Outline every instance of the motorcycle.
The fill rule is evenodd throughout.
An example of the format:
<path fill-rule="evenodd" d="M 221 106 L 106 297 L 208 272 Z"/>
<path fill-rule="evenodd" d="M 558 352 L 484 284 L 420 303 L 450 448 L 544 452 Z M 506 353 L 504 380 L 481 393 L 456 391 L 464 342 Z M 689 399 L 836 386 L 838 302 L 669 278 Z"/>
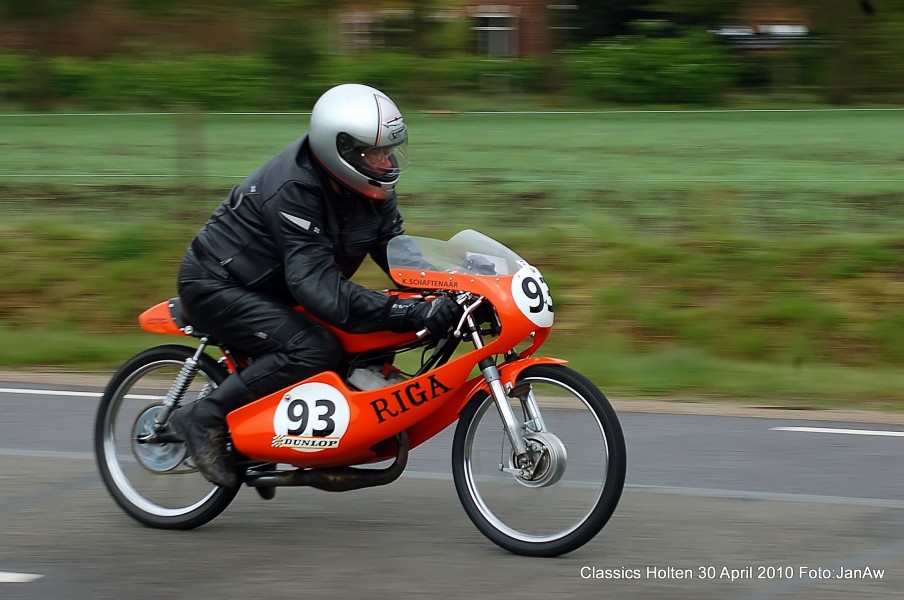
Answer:
<path fill-rule="evenodd" d="M 451 452 L 452 478 L 463 509 L 480 532 L 497 545 L 515 554 L 552 557 L 573 551 L 594 538 L 608 522 L 620 499 L 626 472 L 626 448 L 619 420 L 605 395 L 585 377 L 566 366 L 564 360 L 534 356 L 551 332 L 555 316 L 549 287 L 539 270 L 501 243 L 474 230 L 464 230 L 446 241 L 413 236 L 394 237 L 387 249 L 389 272 L 401 296 L 450 297 L 460 304 L 464 314 L 453 330 L 437 338 L 422 332 L 351 334 L 332 328 L 347 355 L 340 369 L 319 374 L 233 410 L 227 417 L 231 449 L 243 483 L 270 500 L 280 486 L 309 486 L 333 492 L 390 484 L 404 472 L 410 452 L 456 422 Z M 199 475 L 183 441 L 166 423 L 173 409 L 204 397 L 231 372 L 241 371 L 252 359 L 194 328 L 182 312 L 177 298 L 150 307 L 138 319 L 146 331 L 198 338 L 198 347 L 175 344 L 156 346 L 136 355 L 119 368 L 103 392 L 96 419 L 94 444 L 102 481 L 122 510 L 144 525 L 164 529 L 192 529 L 210 521 L 223 512 L 241 489 L 215 486 Z M 206 352 L 218 348 L 219 361 Z M 393 461 L 386 467 L 362 466 Z"/>

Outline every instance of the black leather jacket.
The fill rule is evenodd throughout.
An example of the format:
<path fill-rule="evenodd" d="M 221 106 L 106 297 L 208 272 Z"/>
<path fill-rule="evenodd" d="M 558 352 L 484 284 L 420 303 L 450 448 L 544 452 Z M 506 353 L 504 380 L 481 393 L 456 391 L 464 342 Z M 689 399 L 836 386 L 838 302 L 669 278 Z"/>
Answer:
<path fill-rule="evenodd" d="M 390 239 L 403 233 L 403 220 L 397 208 L 396 197 L 377 202 L 345 190 L 338 194 L 328 176 L 315 160 L 304 136 L 270 159 L 235 188 L 200 230 L 192 244 L 195 253 L 221 267 L 207 270 L 215 277 L 230 278 L 243 287 L 263 293 L 290 304 L 298 303 L 324 321 L 351 333 L 386 329 L 390 298 L 384 293 L 367 289 L 349 280 L 368 254 L 387 272 L 386 245 Z"/>

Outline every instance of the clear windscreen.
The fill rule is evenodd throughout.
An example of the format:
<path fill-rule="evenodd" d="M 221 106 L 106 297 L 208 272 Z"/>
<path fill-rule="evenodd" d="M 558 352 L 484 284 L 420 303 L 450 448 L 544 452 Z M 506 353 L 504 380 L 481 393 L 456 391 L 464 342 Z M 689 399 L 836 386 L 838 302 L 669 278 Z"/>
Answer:
<path fill-rule="evenodd" d="M 392 239 L 387 246 L 387 255 L 390 269 L 417 269 L 427 272 L 437 272 L 484 275 L 513 275 L 523 266 L 524 262 L 519 255 L 497 241 L 476 231 L 470 229 L 459 232 L 447 241 L 415 236 L 402 235 Z"/>

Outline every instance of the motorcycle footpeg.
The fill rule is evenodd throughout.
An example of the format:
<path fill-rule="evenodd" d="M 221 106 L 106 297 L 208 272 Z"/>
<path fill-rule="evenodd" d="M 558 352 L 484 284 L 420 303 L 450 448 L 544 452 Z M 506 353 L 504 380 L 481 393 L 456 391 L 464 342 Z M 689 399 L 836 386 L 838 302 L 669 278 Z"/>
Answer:
<path fill-rule="evenodd" d="M 277 464 L 275 463 L 270 463 L 266 464 L 257 464 L 246 471 L 245 482 L 248 486 L 253 488 L 263 500 L 271 500 L 275 498 L 276 490 L 276 486 L 260 486 L 253 484 L 256 479 L 267 474 L 274 474 Z"/>
<path fill-rule="evenodd" d="M 276 488 L 271 486 L 267 487 L 259 486 L 255 486 L 255 489 L 260 497 L 265 500 L 271 500 L 275 498 Z"/>

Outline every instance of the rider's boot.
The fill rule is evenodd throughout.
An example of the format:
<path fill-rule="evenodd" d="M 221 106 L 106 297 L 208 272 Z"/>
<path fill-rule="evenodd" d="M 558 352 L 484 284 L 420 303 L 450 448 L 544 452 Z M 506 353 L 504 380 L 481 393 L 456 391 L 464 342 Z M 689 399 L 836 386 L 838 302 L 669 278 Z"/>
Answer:
<path fill-rule="evenodd" d="M 227 446 L 228 432 L 226 421 L 227 414 L 255 399 L 255 395 L 249 390 L 238 374 L 232 374 L 208 395 L 173 412 L 170 418 L 170 422 L 175 430 L 185 442 L 197 468 L 206 479 L 219 486 L 231 488 L 239 484 L 237 473 Z"/>

